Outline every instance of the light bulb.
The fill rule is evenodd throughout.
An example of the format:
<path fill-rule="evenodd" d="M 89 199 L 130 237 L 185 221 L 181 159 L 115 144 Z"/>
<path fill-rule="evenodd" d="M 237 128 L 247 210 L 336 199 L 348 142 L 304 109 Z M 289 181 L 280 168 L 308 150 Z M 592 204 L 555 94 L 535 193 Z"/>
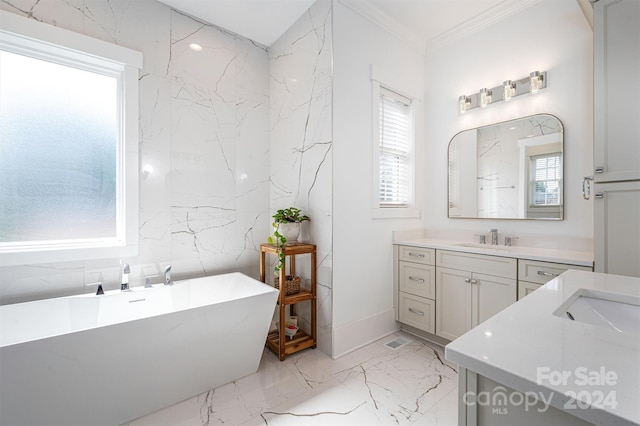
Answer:
<path fill-rule="evenodd" d="M 492 100 L 492 91 L 485 88 L 481 88 L 483 89 L 480 89 L 480 106 L 482 107 L 486 107 Z"/>
<path fill-rule="evenodd" d="M 506 101 L 510 101 L 515 94 L 516 92 L 516 84 L 511 81 L 512 80 L 505 80 L 503 84 L 503 100 Z"/>
<path fill-rule="evenodd" d="M 470 108 L 470 103 L 468 98 L 464 95 L 463 95 L 459 97 L 459 113 L 463 115 L 466 111 L 466 110 Z"/>
<path fill-rule="evenodd" d="M 530 93 L 533 94 L 537 93 L 542 86 L 542 75 L 537 71 L 535 71 L 530 73 Z"/>

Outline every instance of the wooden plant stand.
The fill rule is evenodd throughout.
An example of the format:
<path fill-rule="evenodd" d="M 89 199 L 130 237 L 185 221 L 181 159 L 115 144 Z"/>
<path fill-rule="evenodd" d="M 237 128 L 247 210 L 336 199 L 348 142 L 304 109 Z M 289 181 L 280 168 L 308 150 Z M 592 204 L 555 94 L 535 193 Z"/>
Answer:
<path fill-rule="evenodd" d="M 279 318 L 278 329 L 268 334 L 266 345 L 283 361 L 288 355 L 310 347 L 315 349 L 317 344 L 316 327 L 317 323 L 316 302 L 316 245 L 300 243 L 293 245 L 287 245 L 280 247 L 270 244 L 260 244 L 260 280 L 266 283 L 266 253 L 277 255 L 281 252 L 285 255 L 285 264 L 280 271 L 279 280 L 279 289 L 280 293 L 278 298 Z M 310 261 L 311 277 L 309 290 L 301 288 L 299 293 L 286 295 L 285 280 L 287 262 L 289 266 L 289 275 L 295 275 L 295 256 L 310 254 Z M 289 315 L 296 315 L 296 304 L 305 301 L 311 301 L 311 326 L 309 335 L 300 328 L 292 340 L 285 335 L 285 317 L 287 306 L 290 310 Z"/>

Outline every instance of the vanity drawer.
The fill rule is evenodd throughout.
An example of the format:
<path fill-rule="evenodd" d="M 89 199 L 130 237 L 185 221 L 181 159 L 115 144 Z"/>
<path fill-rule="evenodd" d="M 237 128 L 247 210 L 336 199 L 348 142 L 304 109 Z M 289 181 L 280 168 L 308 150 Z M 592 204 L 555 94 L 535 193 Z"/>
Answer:
<path fill-rule="evenodd" d="M 461 252 L 457 252 L 442 250 L 437 250 L 436 261 L 437 266 L 453 269 L 467 271 L 501 277 L 515 279 L 517 276 L 517 259 L 490 255 L 484 255 Z"/>
<path fill-rule="evenodd" d="M 404 261 L 424 264 L 431 265 L 435 264 L 435 249 L 409 246 L 398 246 L 398 254 L 399 260 Z"/>
<path fill-rule="evenodd" d="M 399 290 L 402 292 L 409 293 L 418 296 L 435 299 L 435 266 L 431 265 L 421 265 L 413 263 L 400 261 L 399 264 Z"/>
<path fill-rule="evenodd" d="M 518 284 L 518 300 L 522 299 L 523 298 L 539 288 L 544 284 L 533 283 L 524 281 L 519 281 Z"/>
<path fill-rule="evenodd" d="M 400 310 L 399 317 L 400 322 L 425 331 L 431 333 L 435 333 L 435 301 L 400 292 L 399 295 L 399 306 Z"/>
<path fill-rule="evenodd" d="M 544 284 L 567 270 L 572 269 L 587 271 L 592 271 L 592 268 L 583 266 L 546 262 L 519 259 L 518 278 L 521 281 L 525 281 L 540 284 Z"/>

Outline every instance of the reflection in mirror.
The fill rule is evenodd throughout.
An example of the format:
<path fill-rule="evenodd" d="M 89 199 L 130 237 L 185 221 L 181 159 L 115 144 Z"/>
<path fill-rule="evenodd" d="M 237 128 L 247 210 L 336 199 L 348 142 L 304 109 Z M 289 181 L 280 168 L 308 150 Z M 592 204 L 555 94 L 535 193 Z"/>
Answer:
<path fill-rule="evenodd" d="M 449 145 L 448 217 L 453 218 L 486 218 L 563 220 L 563 127 L 559 119 L 546 113 L 463 131 L 455 135 Z"/>

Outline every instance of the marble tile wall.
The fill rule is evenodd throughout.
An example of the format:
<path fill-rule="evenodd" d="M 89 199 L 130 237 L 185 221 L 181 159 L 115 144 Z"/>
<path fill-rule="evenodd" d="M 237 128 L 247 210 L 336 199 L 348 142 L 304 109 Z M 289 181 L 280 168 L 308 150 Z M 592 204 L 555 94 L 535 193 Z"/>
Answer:
<path fill-rule="evenodd" d="M 165 266 L 172 263 L 175 279 L 234 271 L 240 271 L 258 277 L 258 247 L 267 237 L 271 220 L 269 206 L 269 59 L 266 48 L 240 36 L 198 21 L 153 0 L 0 0 L 0 9 L 140 51 L 144 54 L 144 64 L 139 76 L 140 166 L 152 165 L 153 173 L 140 175 L 139 231 L 140 245 L 139 256 L 132 258 L 17 266 L 0 268 L 0 300 L 2 304 L 95 291 L 87 284 L 103 279 L 107 289 L 119 288 L 121 261 L 131 264 L 131 285 L 142 285 L 145 275 L 159 275 Z M 188 48 L 189 44 L 196 42 L 204 48 L 199 53 Z M 321 213 L 312 211 L 320 224 Z M 156 276 L 151 281 L 160 282 L 163 278 Z"/>
<path fill-rule="evenodd" d="M 331 47 L 332 37 L 331 0 L 318 0 L 274 43 L 269 47 L 270 91 L 270 206 L 272 211 L 291 206 L 300 208 L 311 216 L 311 221 L 303 223 L 300 240 L 317 244 L 318 346 L 323 352 L 331 354 L 332 304 L 332 110 L 332 56 Z M 298 314 L 303 319 L 302 328 L 308 327 L 309 309 L 304 304 Z M 308 263 L 301 260 L 296 263 L 296 272 Z M 309 277 L 309 271 L 302 269 L 303 277 Z"/>

